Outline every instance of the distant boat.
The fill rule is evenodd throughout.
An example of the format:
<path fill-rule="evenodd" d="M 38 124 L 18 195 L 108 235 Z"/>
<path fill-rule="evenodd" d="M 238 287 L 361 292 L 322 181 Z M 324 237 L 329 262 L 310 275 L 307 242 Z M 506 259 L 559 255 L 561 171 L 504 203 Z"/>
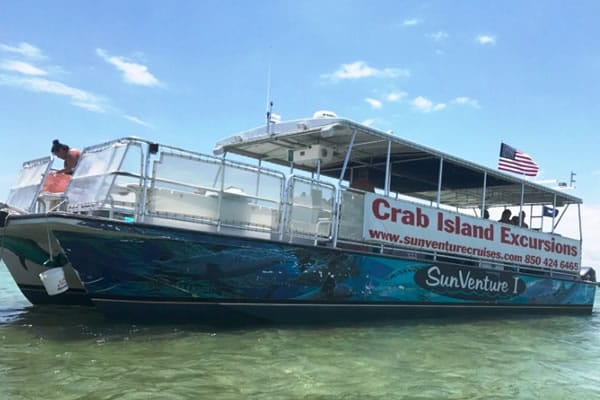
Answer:
<path fill-rule="evenodd" d="M 125 138 L 86 148 L 64 194 L 61 209 L 7 215 L 4 222 L 4 237 L 30 240 L 47 252 L 53 248 L 54 268 L 73 269 L 89 300 L 110 318 L 192 321 L 234 321 L 249 319 L 294 322 L 320 322 L 472 314 L 491 316 L 509 313 L 591 313 L 597 284 L 592 274 L 581 275 L 581 240 L 557 234 L 562 216 L 569 207 L 579 212 L 580 198 L 442 153 L 343 118 L 329 115 L 262 126 L 218 142 L 211 156 L 135 138 Z M 484 219 L 480 210 L 524 209 L 541 222 L 543 206 L 562 212 L 548 226 L 529 229 Z M 23 273 L 13 261 L 6 263 L 19 286 L 23 287 Z M 35 264 L 35 274 L 45 267 L 39 255 L 25 265 Z"/>

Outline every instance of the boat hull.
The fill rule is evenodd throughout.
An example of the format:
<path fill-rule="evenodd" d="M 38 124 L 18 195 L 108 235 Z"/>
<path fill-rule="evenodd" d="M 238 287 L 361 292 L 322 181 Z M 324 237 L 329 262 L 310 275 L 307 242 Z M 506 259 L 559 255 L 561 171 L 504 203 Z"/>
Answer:
<path fill-rule="evenodd" d="M 245 318 L 295 322 L 354 321 L 359 319 L 446 316 L 460 314 L 496 315 L 510 313 L 591 313 L 597 284 L 579 280 L 480 268 L 476 265 L 460 264 L 429 259 L 395 257 L 363 251 L 309 246 L 157 226 L 69 216 L 53 217 L 50 227 L 84 282 L 86 291 L 98 308 L 111 317 L 134 319 L 201 321 L 237 321 Z"/>
<path fill-rule="evenodd" d="M 84 305 L 93 305 L 86 293 L 74 269 L 66 258 L 58 242 L 43 224 L 24 225 L 18 220 L 13 223 L 13 218 L 9 216 L 6 220 L 0 239 L 2 246 L 1 253 L 3 261 L 23 295 L 33 304 Z M 39 274 L 55 266 L 63 268 L 69 289 L 59 295 L 49 296 L 40 279 Z"/>
<path fill-rule="evenodd" d="M 461 304 L 453 305 L 442 303 L 418 303 L 412 302 L 404 304 L 396 302 L 388 304 L 377 303 L 347 304 L 268 302 L 218 302 L 153 300 L 141 298 L 115 298 L 99 296 L 93 299 L 97 309 L 112 319 L 127 321 L 133 320 L 148 323 L 164 322 L 215 323 L 221 325 L 237 325 L 241 323 L 270 322 L 278 322 L 296 324 L 333 324 L 428 318 L 492 318 L 521 315 L 533 316 L 558 315 L 588 315 L 592 312 L 589 306 L 569 306 L 565 307 L 549 306 L 519 306 L 476 304 Z"/>

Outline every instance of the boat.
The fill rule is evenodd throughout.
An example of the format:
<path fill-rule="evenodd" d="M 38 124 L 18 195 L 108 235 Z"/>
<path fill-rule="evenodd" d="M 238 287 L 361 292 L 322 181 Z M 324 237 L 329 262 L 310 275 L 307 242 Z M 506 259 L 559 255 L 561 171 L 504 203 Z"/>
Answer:
<path fill-rule="evenodd" d="M 319 113 L 309 118 L 270 124 L 232 135 L 218 142 L 209 155 L 137 138 L 123 138 L 86 148 L 64 193 L 64 207 L 41 213 L 9 214 L 5 219 L 5 234 L 17 229 L 52 238 L 70 265 L 53 268 L 74 268 L 89 300 L 109 318 L 133 320 L 226 322 L 247 320 L 310 323 L 463 315 L 492 317 L 509 314 L 591 314 L 597 285 L 593 272 L 581 269 L 582 229 L 574 237 L 560 231 L 569 216 L 580 222 L 581 198 L 453 156 L 329 113 Z M 529 212 L 529 227 L 508 224 L 485 218 L 487 213 L 498 216 L 504 209 Z"/>
<path fill-rule="evenodd" d="M 42 214 L 52 211 L 65 209 L 65 199 L 64 192 L 71 175 L 55 173 L 53 166 L 55 158 L 48 156 L 24 162 L 14 185 L 11 189 L 6 203 L 0 203 L 0 258 L 7 267 L 23 295 L 34 305 L 39 304 L 82 305 L 88 306 L 92 305 L 77 275 L 62 251 L 58 242 L 47 230 L 30 230 L 17 224 L 6 225 L 7 215 L 19 215 Z M 67 285 L 61 296 L 50 296 L 39 276 L 52 268 L 61 268 L 64 281 Z"/>

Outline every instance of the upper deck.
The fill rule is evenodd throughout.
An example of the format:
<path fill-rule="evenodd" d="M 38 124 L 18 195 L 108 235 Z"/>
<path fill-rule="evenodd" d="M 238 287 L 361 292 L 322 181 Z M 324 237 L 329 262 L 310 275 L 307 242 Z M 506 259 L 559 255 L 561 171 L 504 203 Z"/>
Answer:
<path fill-rule="evenodd" d="M 354 169 L 368 169 L 368 175 L 375 187 L 387 193 L 393 192 L 436 203 L 458 208 L 491 207 L 527 205 L 552 205 L 560 207 L 570 204 L 581 204 L 581 199 L 560 191 L 514 176 L 503 173 L 403 139 L 395 135 L 376 130 L 349 120 L 340 118 L 319 118 L 299 120 L 265 126 L 234 135 L 217 143 L 214 152 L 218 154 L 228 152 L 324 175 L 342 181 L 351 182 Z M 320 145 L 328 154 L 320 159 L 297 159 L 301 151 Z"/>

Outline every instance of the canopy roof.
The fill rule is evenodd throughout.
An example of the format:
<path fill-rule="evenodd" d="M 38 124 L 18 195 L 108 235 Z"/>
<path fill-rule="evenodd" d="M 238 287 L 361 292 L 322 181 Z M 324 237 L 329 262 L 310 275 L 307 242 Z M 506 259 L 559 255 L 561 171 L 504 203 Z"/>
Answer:
<path fill-rule="evenodd" d="M 581 203 L 580 199 L 560 191 L 485 167 L 403 139 L 393 134 L 385 133 L 343 118 L 316 118 L 274 124 L 243 132 L 218 142 L 214 150 L 214 154 L 233 153 L 290 167 L 293 158 L 295 168 L 313 172 L 317 172 L 317 162 L 297 160 L 298 151 L 319 145 L 328 150 L 328 156 L 321 160 L 320 173 L 331 178 L 339 179 L 355 130 L 356 134 L 343 180 L 350 180 L 351 169 L 368 168 L 370 180 L 380 189 L 384 188 L 388 143 L 391 143 L 390 161 L 391 169 L 390 191 L 433 202 L 437 202 L 440 165 L 442 169 L 440 202 L 453 207 L 466 208 L 481 207 L 484 181 L 486 185 L 486 207 L 519 205 L 523 194 L 523 205 L 548 205 L 563 206 L 567 204 Z"/>

